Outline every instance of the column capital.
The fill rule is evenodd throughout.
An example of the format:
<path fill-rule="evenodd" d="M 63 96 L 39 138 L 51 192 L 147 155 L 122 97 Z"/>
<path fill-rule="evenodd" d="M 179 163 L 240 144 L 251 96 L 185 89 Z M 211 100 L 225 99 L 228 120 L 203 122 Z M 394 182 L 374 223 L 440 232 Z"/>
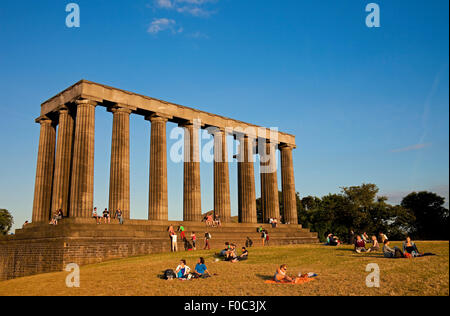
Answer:
<path fill-rule="evenodd" d="M 70 110 L 68 106 L 69 105 L 63 104 L 61 105 L 55 109 L 55 112 L 59 113 L 64 112 L 69 112 Z"/>
<path fill-rule="evenodd" d="M 206 129 L 208 133 L 209 134 L 215 136 L 213 135 L 220 134 L 225 134 L 226 132 L 225 128 L 219 127 L 211 126 L 207 128 Z"/>
<path fill-rule="evenodd" d="M 194 119 L 192 120 L 184 120 L 184 121 L 179 123 L 178 126 L 181 127 L 189 127 L 193 126 L 194 128 L 198 128 L 198 129 L 206 127 L 204 123 L 203 125 L 200 119 Z"/>
<path fill-rule="evenodd" d="M 113 114 L 116 113 L 123 113 L 128 114 L 128 115 L 132 113 L 132 110 L 127 108 L 115 106 L 116 107 L 112 107 L 110 110 Z"/>
<path fill-rule="evenodd" d="M 154 122 L 164 122 L 164 123 L 168 121 L 168 120 L 173 118 L 174 117 L 158 113 L 154 113 L 145 117 L 145 120 L 147 120 L 153 123 Z"/>
<path fill-rule="evenodd" d="M 295 146 L 288 144 L 282 143 L 278 145 L 278 148 L 281 150 L 292 150 L 296 148 Z"/>
<path fill-rule="evenodd" d="M 94 106 L 94 107 L 98 105 L 98 102 L 93 100 L 85 99 L 79 99 L 74 102 L 77 106 L 84 105 L 89 105 Z"/>
<path fill-rule="evenodd" d="M 35 120 L 35 122 L 40 124 L 43 125 L 45 124 L 49 125 L 53 123 L 53 120 L 47 116 L 45 115 L 43 115 L 39 117 Z"/>

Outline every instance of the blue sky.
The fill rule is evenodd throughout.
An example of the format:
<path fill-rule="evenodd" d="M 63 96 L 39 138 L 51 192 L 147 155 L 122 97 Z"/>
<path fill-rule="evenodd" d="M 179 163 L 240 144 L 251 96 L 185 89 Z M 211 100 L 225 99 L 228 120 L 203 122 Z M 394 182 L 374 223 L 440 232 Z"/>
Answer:
<path fill-rule="evenodd" d="M 18 226 L 31 217 L 39 126 L 32 121 L 38 116 L 41 103 L 82 78 L 268 127 L 274 127 L 297 136 L 298 149 L 294 153 L 296 188 L 303 195 L 323 195 L 340 191 L 339 187 L 371 182 L 378 185 L 382 193 L 390 196 L 393 203 L 412 190 L 431 190 L 448 197 L 449 171 L 449 6 L 448 0 L 419 1 L 415 0 L 375 1 L 381 8 L 381 28 L 367 28 L 365 7 L 371 0 L 325 0 L 321 1 L 285 0 L 209 0 L 146 0 L 128 1 L 84 0 L 74 1 L 81 9 L 81 28 L 67 28 L 65 6 L 71 1 L 20 1 L 2 0 L 0 6 L 0 207 L 11 210 Z M 131 205 L 133 218 L 145 218 L 147 214 L 150 125 L 141 117 L 131 116 Z M 112 116 L 99 106 L 96 111 L 95 205 L 107 208 Z M 182 217 L 182 165 L 169 162 L 169 217 L 174 220 Z M 204 211 L 212 209 L 212 164 L 202 163 L 202 205 Z M 236 165 L 231 163 L 230 170 L 233 213 L 237 213 Z M 259 175 L 255 184 L 259 195 Z M 176 126 L 168 124 L 168 132 Z"/>

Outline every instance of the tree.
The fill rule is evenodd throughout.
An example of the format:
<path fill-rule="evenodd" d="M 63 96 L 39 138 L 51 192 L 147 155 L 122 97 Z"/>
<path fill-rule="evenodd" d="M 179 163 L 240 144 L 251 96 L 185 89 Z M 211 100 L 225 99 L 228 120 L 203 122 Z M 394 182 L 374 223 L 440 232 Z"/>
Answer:
<path fill-rule="evenodd" d="M 423 191 L 417 193 L 415 192 L 411 193 L 402 200 L 401 205 L 403 207 L 411 212 L 415 218 L 413 225 L 412 234 L 414 238 L 418 239 L 431 240 L 448 239 L 448 228 L 449 210 L 444 207 L 445 199 L 432 192 Z"/>
<path fill-rule="evenodd" d="M 13 224 L 14 223 L 13 218 L 9 211 L 5 209 L 0 209 L 0 234 L 7 235 L 10 230 Z"/>

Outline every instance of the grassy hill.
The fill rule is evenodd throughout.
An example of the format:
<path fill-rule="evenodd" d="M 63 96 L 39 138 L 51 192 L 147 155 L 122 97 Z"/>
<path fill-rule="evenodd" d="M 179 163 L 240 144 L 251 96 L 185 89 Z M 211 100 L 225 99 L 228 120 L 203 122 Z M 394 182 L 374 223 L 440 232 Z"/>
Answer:
<path fill-rule="evenodd" d="M 66 288 L 65 283 L 67 272 L 50 273 L 0 282 L 0 295 L 192 295 L 196 296 L 209 295 L 243 296 L 272 295 L 405 295 L 449 295 L 449 242 L 417 242 L 418 247 L 423 251 L 435 253 L 439 256 L 410 259 L 384 259 L 381 253 L 357 254 L 348 246 L 334 248 L 320 245 L 306 245 L 260 248 L 251 248 L 249 261 L 240 263 L 214 262 L 214 251 L 185 252 L 160 254 L 125 259 L 81 267 L 81 288 Z M 206 258 L 208 269 L 217 275 L 209 279 L 186 281 L 165 281 L 157 277 L 166 269 L 176 267 L 180 259 L 185 258 L 192 269 L 200 255 Z M 264 280 L 271 278 L 280 263 L 288 264 L 290 274 L 317 272 L 320 276 L 312 282 L 301 285 L 275 285 L 265 284 Z M 378 263 L 381 273 L 381 288 L 366 288 L 365 281 L 368 274 L 365 270 L 368 263 Z M 401 243 L 392 243 L 399 247 Z"/>

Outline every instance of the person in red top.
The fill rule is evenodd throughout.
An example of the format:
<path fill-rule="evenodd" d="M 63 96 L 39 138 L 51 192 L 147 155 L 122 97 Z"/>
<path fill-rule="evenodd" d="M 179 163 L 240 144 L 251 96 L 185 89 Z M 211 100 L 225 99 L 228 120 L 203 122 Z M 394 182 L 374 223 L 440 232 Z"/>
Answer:
<path fill-rule="evenodd" d="M 367 250 L 365 246 L 365 242 L 361 237 L 359 234 L 356 238 L 355 245 L 355 251 L 358 253 L 367 252 Z"/>
<path fill-rule="evenodd" d="M 193 232 L 191 233 L 191 237 L 193 248 L 193 250 L 196 250 L 196 237 L 197 239 L 195 232 Z"/>

